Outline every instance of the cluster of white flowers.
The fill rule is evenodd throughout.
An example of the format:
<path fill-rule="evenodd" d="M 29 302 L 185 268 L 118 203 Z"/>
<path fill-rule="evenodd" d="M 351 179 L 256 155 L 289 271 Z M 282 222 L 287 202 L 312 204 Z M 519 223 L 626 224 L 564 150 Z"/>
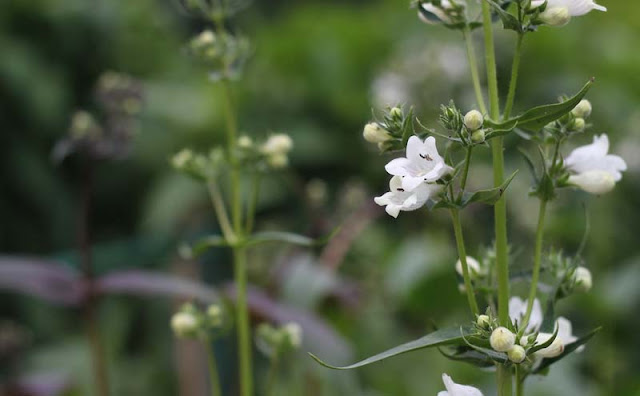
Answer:
<path fill-rule="evenodd" d="M 442 185 L 436 184 L 438 180 L 452 171 L 451 167 L 446 164 L 443 158 L 439 155 L 434 137 L 428 137 L 423 141 L 416 136 L 411 136 L 408 141 L 406 151 L 406 157 L 394 159 L 385 166 L 386 171 L 393 176 L 390 182 L 390 192 L 374 199 L 379 206 L 385 206 L 388 214 L 396 218 L 400 211 L 413 211 L 419 209 L 429 200 L 437 196 L 442 190 Z"/>
<path fill-rule="evenodd" d="M 288 153 L 293 147 L 293 142 L 289 135 L 285 134 L 274 134 L 269 137 L 265 143 L 261 146 L 260 150 L 266 157 L 267 163 L 274 168 L 285 168 L 288 164 Z"/>

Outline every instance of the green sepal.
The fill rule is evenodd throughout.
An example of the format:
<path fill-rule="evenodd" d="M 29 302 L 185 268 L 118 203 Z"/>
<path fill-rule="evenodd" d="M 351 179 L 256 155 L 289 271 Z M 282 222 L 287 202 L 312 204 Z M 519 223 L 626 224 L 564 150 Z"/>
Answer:
<path fill-rule="evenodd" d="M 523 32 L 522 26 L 518 19 L 515 16 L 508 12 L 495 2 L 491 0 L 485 0 L 490 4 L 502 22 L 504 29 L 509 30 L 513 30 L 520 33 Z"/>
<path fill-rule="evenodd" d="M 547 358 L 543 359 L 541 363 L 533 372 L 535 374 L 543 374 L 546 369 L 551 365 L 556 362 L 564 358 L 576 350 L 576 349 L 585 344 L 598 332 L 603 328 L 598 327 L 579 339 L 572 343 L 565 345 L 563 353 L 556 357 L 552 358 Z"/>
<path fill-rule="evenodd" d="M 339 370 L 346 370 L 358 368 L 406 353 L 423 349 L 448 345 L 464 345 L 463 334 L 469 336 L 474 334 L 472 327 L 454 327 L 450 328 L 442 329 L 436 331 L 416 340 L 397 346 L 386 351 L 375 355 L 354 364 L 346 366 L 337 366 L 331 365 L 323 361 L 315 355 L 311 353 L 308 354 L 320 364 L 328 368 Z"/>

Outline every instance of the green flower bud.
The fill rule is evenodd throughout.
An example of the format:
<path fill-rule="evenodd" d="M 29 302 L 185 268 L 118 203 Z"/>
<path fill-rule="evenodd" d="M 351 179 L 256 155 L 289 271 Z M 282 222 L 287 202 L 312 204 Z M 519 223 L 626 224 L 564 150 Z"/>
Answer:
<path fill-rule="evenodd" d="M 171 163 L 174 168 L 178 170 L 183 170 L 193 161 L 194 157 L 194 153 L 189 149 L 184 149 L 174 155 L 171 160 Z"/>
<path fill-rule="evenodd" d="M 289 346 L 296 349 L 300 347 L 302 342 L 302 329 L 299 323 L 291 322 L 284 325 L 281 329 L 285 337 L 288 342 Z"/>
<path fill-rule="evenodd" d="M 390 111 L 389 113 L 392 118 L 401 120 L 404 116 L 403 110 L 399 107 L 393 107 Z"/>
<path fill-rule="evenodd" d="M 504 327 L 497 327 L 492 333 L 490 337 L 490 344 L 493 349 L 499 352 L 506 352 L 510 350 L 515 344 L 515 335 L 511 331 Z"/>
<path fill-rule="evenodd" d="M 288 157 L 286 154 L 278 153 L 277 154 L 273 154 L 268 156 L 266 160 L 267 160 L 268 165 L 275 169 L 280 169 L 285 168 L 288 164 L 289 162 Z"/>
<path fill-rule="evenodd" d="M 489 317 L 490 316 L 482 314 L 484 315 L 479 315 L 477 319 L 477 323 L 478 327 L 483 328 L 487 328 L 489 327 L 491 322 Z"/>
<path fill-rule="evenodd" d="M 293 142 L 289 135 L 285 134 L 274 134 L 268 138 L 266 142 L 262 145 L 261 150 L 263 154 L 268 155 L 281 154 L 285 154 L 291 150 L 293 146 Z"/>
<path fill-rule="evenodd" d="M 581 292 L 588 292 L 592 287 L 592 277 L 591 272 L 586 268 L 581 266 L 576 268 L 574 275 L 575 283 L 575 290 Z"/>
<path fill-rule="evenodd" d="M 507 353 L 509 360 L 510 360 L 515 363 L 521 363 L 526 357 L 526 353 L 523 347 L 518 345 L 514 345 L 511 349 L 509 349 Z"/>
<path fill-rule="evenodd" d="M 481 129 L 478 130 L 472 133 L 471 138 L 474 143 L 481 143 L 485 141 L 485 131 Z"/>
<path fill-rule="evenodd" d="M 246 136 L 242 136 L 239 138 L 237 143 L 239 148 L 244 149 L 249 149 L 252 147 L 253 143 L 252 139 L 249 137 L 245 135 Z"/>
<path fill-rule="evenodd" d="M 483 116 L 480 112 L 476 110 L 472 110 L 467 113 L 464 117 L 464 124 L 469 131 L 475 131 L 479 129 L 483 126 L 484 120 Z"/>
<path fill-rule="evenodd" d="M 218 327 L 222 325 L 222 311 L 221 307 L 217 304 L 213 304 L 208 307 L 206 312 L 206 316 L 209 321 L 209 325 L 212 327 Z"/>
<path fill-rule="evenodd" d="M 550 7 L 552 8 L 547 8 L 544 12 L 540 14 L 540 20 L 544 23 L 550 26 L 556 27 L 560 27 L 564 26 L 570 22 L 571 16 L 567 7 Z"/>
<path fill-rule="evenodd" d="M 585 119 L 589 117 L 592 111 L 592 106 L 591 104 L 588 100 L 584 99 L 579 102 L 579 104 L 572 110 L 572 114 L 576 117 Z"/>
<path fill-rule="evenodd" d="M 175 313 L 171 319 L 171 327 L 175 335 L 180 338 L 188 338 L 196 336 L 199 329 L 199 325 L 198 320 L 194 314 L 187 312 L 182 311 L 182 312 Z"/>
<path fill-rule="evenodd" d="M 586 124 L 584 119 L 582 118 L 575 118 L 572 124 L 572 129 L 575 131 L 580 132 L 584 131 Z"/>
<path fill-rule="evenodd" d="M 379 143 L 377 144 L 383 143 L 389 140 L 391 136 L 387 130 L 383 128 L 377 123 L 372 122 L 367 124 L 364 128 L 363 132 L 363 136 L 366 141 L 372 143 Z"/>

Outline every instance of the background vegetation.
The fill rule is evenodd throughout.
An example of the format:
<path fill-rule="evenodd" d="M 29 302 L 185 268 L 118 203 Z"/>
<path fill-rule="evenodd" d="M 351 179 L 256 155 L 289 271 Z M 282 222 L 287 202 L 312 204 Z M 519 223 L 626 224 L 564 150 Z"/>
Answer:
<path fill-rule="evenodd" d="M 435 127 L 439 104 L 453 98 L 464 111 L 474 103 L 461 38 L 454 32 L 422 24 L 404 1 L 258 0 L 234 20 L 234 26 L 251 38 L 256 52 L 239 87 L 240 129 L 255 137 L 278 131 L 291 134 L 295 143 L 290 169 L 266 181 L 259 209 L 259 229 L 288 229 L 316 237 L 348 221 L 341 236 L 322 251 L 264 248 L 252 254 L 251 281 L 284 305 L 316 313 L 334 328 L 346 348 L 327 357 L 343 363 L 420 336 L 433 327 L 463 321 L 467 314 L 464 296 L 456 292 L 454 239 L 445 214 L 402 215 L 393 221 L 371 199 L 387 190 L 386 160 L 361 139 L 362 126 L 371 118 L 371 109 L 398 103 L 414 104 L 424 124 Z M 123 160 L 102 162 L 97 169 L 92 223 L 97 272 L 146 268 L 198 277 L 215 286 L 228 282 L 231 271 L 225 250 L 211 252 L 195 263 L 182 261 L 176 252 L 180 242 L 213 232 L 214 222 L 204 189 L 170 169 L 167 158 L 184 146 L 203 150 L 222 141 L 223 130 L 219 91 L 184 51 L 186 41 L 201 30 L 203 22 L 183 12 L 177 0 L 96 1 L 80 0 L 5 0 L 0 5 L 0 251 L 4 255 L 24 255 L 58 259 L 77 267 L 76 232 L 79 187 L 83 163 L 72 158 L 55 167 L 50 158 L 53 145 L 67 133 L 71 115 L 77 107 L 92 107 L 95 80 L 107 69 L 130 74 L 143 82 L 145 103 L 132 154 Z M 525 43 L 519 95 L 522 106 L 550 102 L 559 94 L 575 92 L 591 76 L 598 78 L 588 97 L 594 105 L 593 133 L 608 132 L 614 148 L 631 166 L 616 191 L 600 199 L 568 191 L 555 206 L 546 240 L 575 252 L 586 224 L 581 204 L 590 207 L 592 227 L 584 258 L 594 275 L 594 291 L 563 302 L 560 314 L 571 318 L 578 334 L 601 324 L 604 328 L 582 353 L 560 363 L 549 378 L 533 379 L 532 395 L 639 395 L 640 265 L 637 224 L 640 219 L 640 109 L 640 52 L 635 50 L 640 32 L 640 3 L 601 0 L 610 11 L 577 18 L 563 29 L 543 28 Z M 159 395 L 196 394 L 204 374 L 197 347 L 174 341 L 167 322 L 177 302 L 169 299 L 114 296 L 102 300 L 99 313 L 115 395 Z M 78 395 L 92 394 L 89 356 L 79 311 L 8 291 L 0 291 L 0 383 L 8 384 L 30 378 Z M 447 360 L 435 350 L 412 354 L 351 373 L 330 373 L 314 364 L 304 353 L 309 344 L 290 362 L 291 375 L 283 376 L 281 394 L 431 395 L 442 389 L 440 374 L 447 371 L 459 383 L 473 383 L 491 393 L 492 376 Z M 528 175 L 521 171 L 511 191 L 510 229 L 514 236 L 513 267 L 530 267 L 536 200 L 527 198 Z M 478 206 L 463 218 L 471 246 L 489 245 L 492 239 L 491 211 Z M 498 35 L 499 79 L 505 92 L 514 37 L 502 32 Z M 222 339 L 218 344 L 225 387 L 233 395 L 235 372 L 233 349 Z M 470 182 L 482 185 L 490 179 L 490 169 L 473 168 Z M 508 158 L 509 168 L 524 167 L 521 157 Z M 520 141 L 512 136 L 506 143 L 514 148 Z"/>

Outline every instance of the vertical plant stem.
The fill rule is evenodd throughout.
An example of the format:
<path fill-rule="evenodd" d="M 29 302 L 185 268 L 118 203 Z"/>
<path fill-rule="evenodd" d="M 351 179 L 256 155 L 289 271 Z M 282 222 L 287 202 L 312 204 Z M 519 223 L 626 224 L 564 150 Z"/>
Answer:
<path fill-rule="evenodd" d="M 248 236 L 252 231 L 253 227 L 255 218 L 255 214 L 257 203 L 259 197 L 260 185 L 260 176 L 257 172 L 252 176 L 251 191 L 251 195 L 249 199 L 246 216 L 246 220 L 245 231 Z"/>
<path fill-rule="evenodd" d="M 481 85 L 479 76 L 477 60 L 476 59 L 475 49 L 473 45 L 473 39 L 470 30 L 467 26 L 463 31 L 463 35 L 466 46 L 466 50 L 473 84 L 477 102 L 480 110 L 483 114 L 487 114 L 487 109 L 485 103 Z"/>
<path fill-rule="evenodd" d="M 502 197 L 494 206 L 496 250 L 496 260 L 498 287 L 498 318 L 501 325 L 505 326 L 509 323 L 508 304 L 510 292 L 509 287 L 506 211 L 506 197 L 504 193 Z M 498 121 L 500 115 L 498 86 L 497 85 L 497 72 L 490 6 L 487 1 L 482 1 L 483 28 L 484 32 L 486 66 L 487 70 L 490 104 L 490 115 L 493 120 Z M 496 137 L 492 142 L 493 169 L 494 183 L 496 187 L 502 184 L 504 176 L 503 137 Z M 512 383 L 511 374 L 508 367 L 498 364 L 497 368 L 498 396 L 512 396 Z"/>
<path fill-rule="evenodd" d="M 519 32 L 518 36 L 511 71 L 511 76 L 508 94 L 506 101 L 503 117 L 505 120 L 509 118 L 514 104 L 515 96 L 517 85 L 518 75 L 520 63 L 522 46 L 524 37 L 524 34 L 520 33 Z"/>
<path fill-rule="evenodd" d="M 474 317 L 480 314 L 470 277 L 464 240 L 459 215 L 459 211 L 456 209 L 451 209 L 451 214 L 454 230 L 458 252 L 462 266 L 464 282 L 469 305 Z"/>
<path fill-rule="evenodd" d="M 253 396 L 253 388 L 252 356 L 249 317 L 247 302 L 247 261 L 245 248 L 240 246 L 234 246 L 233 250 L 234 266 L 234 278 L 236 289 L 236 318 L 238 346 L 241 396 Z M 242 214 L 242 202 L 241 198 L 239 165 L 236 158 L 237 132 L 236 114 L 232 89 L 229 80 L 223 79 L 223 85 L 225 100 L 225 108 L 228 150 L 229 161 L 231 165 L 230 179 L 231 189 L 231 211 L 232 223 L 235 235 L 238 239 L 243 239 Z"/>
<path fill-rule="evenodd" d="M 458 200 L 460 200 L 463 196 L 466 187 L 471 159 L 472 154 L 473 146 L 469 146 L 466 150 L 465 163 L 464 165 L 462 177 L 460 185 L 460 191 L 458 196 Z"/>
<path fill-rule="evenodd" d="M 521 379 L 516 376 L 516 396 L 524 396 L 525 392 L 524 391 L 524 379 Z"/>
<path fill-rule="evenodd" d="M 218 371 L 217 363 L 214 350 L 211 339 L 207 336 L 204 340 L 205 347 L 207 354 L 208 365 L 210 381 L 210 388 L 212 396 L 221 396 L 222 394 L 219 376 Z"/>
<path fill-rule="evenodd" d="M 99 322 L 96 313 L 96 307 L 97 299 L 93 292 L 93 268 L 91 242 L 90 221 L 90 215 L 92 199 L 93 171 L 92 162 L 92 158 L 87 158 L 84 164 L 82 186 L 80 211 L 79 215 L 78 238 L 82 271 L 87 285 L 86 296 L 84 302 L 84 319 L 91 350 L 93 373 L 96 394 L 100 396 L 109 396 L 109 387 L 104 348 L 102 343 Z"/>
<path fill-rule="evenodd" d="M 267 377 L 267 381 L 265 391 L 265 396 L 273 396 L 275 389 L 274 389 L 277 376 L 279 367 L 279 357 L 277 351 L 272 360 Z"/>
<path fill-rule="evenodd" d="M 246 396 L 253 396 L 253 381 L 252 366 L 251 343 L 247 298 L 247 271 L 246 252 L 245 248 L 237 247 L 233 251 L 234 257 L 235 285 L 237 290 L 236 305 L 236 319 L 240 367 L 241 395 Z"/>
<path fill-rule="evenodd" d="M 223 198 L 215 181 L 211 180 L 207 182 L 207 185 L 214 209 L 221 229 L 225 238 L 229 242 L 235 242 L 236 240 L 235 234 L 230 224 L 227 213 Z"/>
<path fill-rule="evenodd" d="M 532 309 L 537 292 L 537 287 L 539 279 L 541 263 L 541 256 L 543 244 L 544 227 L 546 210 L 547 201 L 543 199 L 540 199 L 539 214 L 536 235 L 534 253 L 534 262 L 531 282 L 531 286 L 528 299 L 527 310 L 522 322 L 522 328 L 526 328 L 532 311 Z"/>

